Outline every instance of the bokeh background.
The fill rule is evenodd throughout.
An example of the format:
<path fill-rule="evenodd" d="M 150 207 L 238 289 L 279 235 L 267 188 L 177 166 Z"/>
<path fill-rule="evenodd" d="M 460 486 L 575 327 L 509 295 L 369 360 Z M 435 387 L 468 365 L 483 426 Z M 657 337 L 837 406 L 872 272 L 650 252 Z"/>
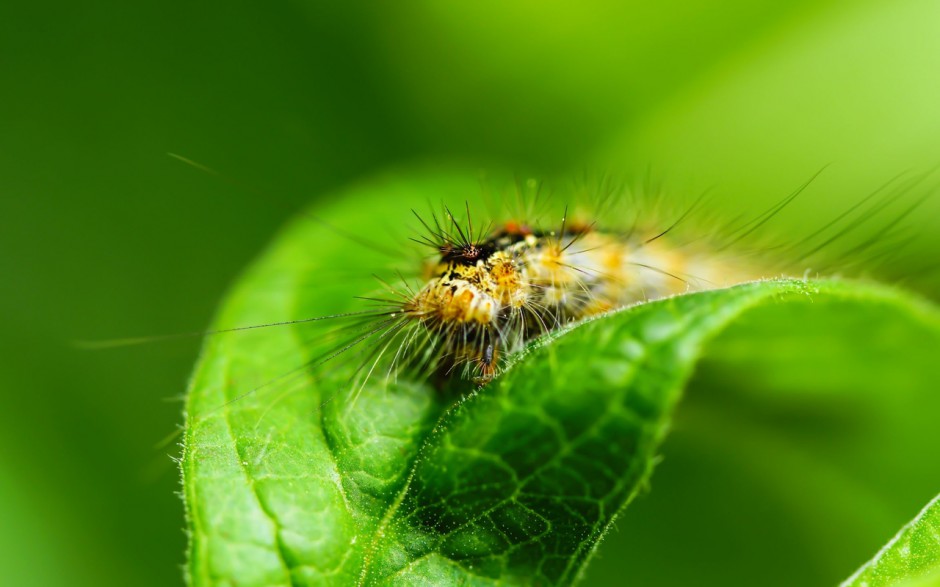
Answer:
<path fill-rule="evenodd" d="M 651 169 L 679 193 L 717 186 L 717 203 L 731 211 L 778 199 L 829 163 L 791 221 L 833 214 L 901 171 L 925 171 L 940 162 L 940 5 L 932 0 L 746 2 L 742 0 L 571 3 L 537 2 L 453 4 L 449 3 L 168 2 L 4 3 L 0 8 L 0 313 L 0 583 L 7 585 L 180 585 L 185 538 L 172 435 L 181 419 L 179 398 L 196 355 L 197 340 L 92 353 L 76 349 L 71 341 L 197 330 L 205 327 L 227 286 L 292 212 L 344 185 L 382 169 L 431 160 L 559 174 L 605 169 L 627 177 Z M 916 238 L 895 274 L 910 287 L 936 298 L 940 197 L 923 203 L 907 227 Z M 606 543 L 595 581 L 625 576 L 627 541 Z M 179 163 L 165 154 L 178 153 L 216 168 L 239 186 Z M 899 508 L 899 522 L 917 513 Z"/>

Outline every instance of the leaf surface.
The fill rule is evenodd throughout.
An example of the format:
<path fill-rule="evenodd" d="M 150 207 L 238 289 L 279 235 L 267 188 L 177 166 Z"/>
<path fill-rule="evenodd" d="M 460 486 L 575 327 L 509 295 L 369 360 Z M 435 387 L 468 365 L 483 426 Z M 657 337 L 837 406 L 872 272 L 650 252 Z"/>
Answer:
<path fill-rule="evenodd" d="M 360 363 L 347 353 L 313 370 L 302 366 L 320 359 L 325 330 L 317 323 L 271 328 L 209 338 L 191 384 L 182 468 L 191 535 L 187 575 L 192 585 L 437 584 L 567 584 L 577 581 L 617 514 L 645 487 L 683 389 L 710 341 L 731 324 L 786 314 L 786 307 L 819 308 L 809 320 L 741 331 L 737 344 L 756 349 L 795 328 L 811 338 L 815 333 L 850 354 L 871 348 L 871 342 L 852 328 L 833 332 L 830 312 L 853 315 L 865 333 L 900 326 L 900 336 L 920 337 L 926 350 L 940 342 L 940 323 L 935 310 L 891 289 L 838 281 L 811 282 L 782 279 L 692 294 L 640 305 L 591 320 L 536 342 L 506 373 L 484 389 L 467 395 L 438 390 L 422 381 L 387 381 L 378 373 L 360 390 L 349 383 Z M 222 328 L 330 314 L 349 305 L 348 296 L 374 287 L 358 279 L 377 253 L 361 251 L 333 232 L 301 220 L 289 228 L 246 274 L 224 303 L 215 326 Z M 428 174 L 417 179 L 387 178 L 344 193 L 328 213 L 330 222 L 354 218 L 356 232 L 380 240 L 387 225 L 400 226 L 411 202 L 476 192 L 473 182 Z M 771 367 L 784 372 L 805 357 L 756 353 Z M 914 352 L 906 365 L 919 376 L 930 366 Z"/>
<path fill-rule="evenodd" d="M 850 578 L 843 583 L 841 587 L 927 587 L 940 585 L 940 496 L 934 499 L 881 550 L 877 555 Z"/>

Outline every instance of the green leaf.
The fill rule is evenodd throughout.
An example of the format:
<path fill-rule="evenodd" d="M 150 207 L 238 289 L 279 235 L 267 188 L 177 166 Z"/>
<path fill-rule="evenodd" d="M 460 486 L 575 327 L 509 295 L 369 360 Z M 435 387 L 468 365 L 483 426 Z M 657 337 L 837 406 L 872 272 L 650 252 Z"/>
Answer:
<path fill-rule="evenodd" d="M 192 585 L 433 584 L 567 584 L 578 580 L 616 516 L 645 486 L 683 389 L 710 342 L 731 324 L 743 325 L 722 352 L 737 358 L 749 350 L 759 366 L 786 379 L 812 354 L 773 347 L 776 338 L 797 330 L 805 341 L 819 340 L 814 354 L 854 367 L 847 357 L 873 352 L 900 364 L 916 387 L 939 376 L 934 355 L 940 341 L 940 318 L 935 310 L 892 289 L 840 281 L 775 280 L 682 296 L 629 308 L 557 333 L 533 345 L 508 372 L 483 390 L 465 396 L 438 391 L 421 381 L 386 382 L 378 373 L 360 391 L 349 384 L 358 363 L 341 357 L 316 370 L 296 369 L 319 356 L 325 330 L 318 324 L 271 328 L 209 338 L 190 387 L 182 469 L 191 536 L 187 575 Z M 351 307 L 348 297 L 373 287 L 363 280 L 380 257 L 302 219 L 289 228 L 249 271 L 226 300 L 215 326 L 220 328 L 325 315 Z M 333 223 L 380 241 L 384 227 L 405 224 L 409 206 L 447 193 L 461 198 L 479 190 L 466 176 L 424 176 L 407 180 L 387 178 L 342 193 L 325 215 Z M 821 390 L 838 388 L 838 369 L 824 381 Z"/>
<path fill-rule="evenodd" d="M 927 587 L 940 585 L 940 495 L 933 500 L 908 524 L 870 561 L 863 566 L 851 577 L 843 583 L 841 587 Z"/>

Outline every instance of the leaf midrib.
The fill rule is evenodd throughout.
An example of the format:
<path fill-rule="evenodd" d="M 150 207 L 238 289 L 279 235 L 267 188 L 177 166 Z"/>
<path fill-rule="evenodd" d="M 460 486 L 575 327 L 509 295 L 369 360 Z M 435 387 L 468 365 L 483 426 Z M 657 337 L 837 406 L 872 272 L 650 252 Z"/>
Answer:
<path fill-rule="evenodd" d="M 466 400 L 460 400 L 443 412 L 435 425 L 422 441 L 421 446 L 416 453 L 405 481 L 395 498 L 386 510 L 372 534 L 372 539 L 364 554 L 361 572 L 356 587 L 363 587 L 368 577 L 374 554 L 377 550 L 379 542 L 384 535 L 387 528 L 407 494 L 416 473 L 419 464 L 432 438 L 437 434 L 445 419 L 452 410 L 456 410 Z"/>

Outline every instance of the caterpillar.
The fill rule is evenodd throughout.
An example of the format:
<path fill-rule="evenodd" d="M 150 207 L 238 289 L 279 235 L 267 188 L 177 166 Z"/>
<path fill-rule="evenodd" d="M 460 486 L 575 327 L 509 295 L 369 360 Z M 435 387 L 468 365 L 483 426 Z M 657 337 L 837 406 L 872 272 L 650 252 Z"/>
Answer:
<path fill-rule="evenodd" d="M 462 374 L 482 383 L 488 381 L 499 371 L 500 356 L 514 353 L 531 340 L 568 323 L 641 301 L 743 278 L 727 267 L 700 254 L 684 255 L 659 242 L 666 233 L 651 235 L 637 229 L 625 234 L 602 230 L 583 222 L 570 222 L 565 214 L 556 230 L 537 228 L 519 220 L 509 219 L 487 234 L 474 235 L 470 219 L 464 228 L 448 210 L 444 225 L 435 217 L 433 226 L 421 220 L 428 234 L 423 240 L 440 255 L 426 267 L 421 289 L 398 292 L 402 301 L 392 315 L 398 320 L 392 328 L 412 329 L 404 338 L 403 355 L 433 371 L 447 375 L 463 364 Z M 410 350 L 412 339 L 423 335 L 427 349 Z"/>
<path fill-rule="evenodd" d="M 631 191 L 620 184 L 605 184 L 593 196 L 594 210 L 568 212 L 575 191 L 560 190 L 552 196 L 553 202 L 539 202 L 540 182 L 527 182 L 533 194 L 513 211 L 506 205 L 486 223 L 476 222 L 466 201 L 460 219 L 445 205 L 440 212 L 423 213 L 412 210 L 419 231 L 411 240 L 432 251 L 412 283 L 399 272 L 399 283 L 380 280 L 387 297 L 363 296 L 378 306 L 374 313 L 355 317 L 364 323 L 356 335 L 327 350 L 316 363 L 357 347 L 362 347 L 356 390 L 378 372 L 392 379 L 405 370 L 417 378 L 431 379 L 441 388 L 454 378 L 484 384 L 494 378 L 515 354 L 539 337 L 571 323 L 634 304 L 691 291 L 722 287 L 751 280 L 782 275 L 803 276 L 811 259 L 828 258 L 828 270 L 850 266 L 843 258 L 850 253 L 853 261 L 882 257 L 898 251 L 889 234 L 919 203 L 894 212 L 888 210 L 923 178 L 893 179 L 860 200 L 838 217 L 817 222 L 820 226 L 781 245 L 772 243 L 760 230 L 811 184 L 815 176 L 760 214 L 722 222 L 710 215 L 705 194 L 683 209 Z M 846 239 L 852 246 L 840 254 L 832 249 Z"/>
<path fill-rule="evenodd" d="M 417 222 L 411 241 L 432 252 L 403 272 L 398 270 L 398 282 L 378 279 L 386 295 L 363 292 L 360 299 L 373 304 L 372 308 L 191 334 L 202 335 L 301 324 L 339 324 L 318 330 L 311 345 L 321 348 L 301 369 L 318 369 L 345 356 L 357 362 L 352 389 L 359 391 L 372 376 L 394 379 L 406 371 L 411 378 L 431 380 L 440 389 L 457 379 L 483 385 L 498 375 L 511 358 L 533 340 L 572 323 L 630 305 L 690 291 L 722 287 L 751 280 L 784 275 L 801 276 L 820 257 L 828 261 L 819 271 L 847 270 L 853 262 L 867 267 L 865 260 L 893 258 L 899 248 L 894 236 L 922 199 L 909 203 L 905 197 L 925 179 L 926 175 L 894 178 L 859 200 L 837 217 L 821 219 L 803 235 L 788 234 L 783 244 L 773 242 L 762 229 L 811 185 L 815 175 L 767 209 L 757 214 L 723 221 L 711 213 L 705 193 L 684 208 L 670 204 L 650 186 L 638 191 L 611 181 L 594 182 L 594 188 L 557 189 L 547 201 L 543 197 L 543 184 L 532 179 L 512 191 L 518 195 L 515 208 L 502 202 L 484 223 L 476 220 L 465 200 L 461 219 L 443 204 L 440 212 L 410 211 Z M 314 218 L 320 231 L 331 231 L 350 244 L 387 250 L 355 231 Z M 111 341 L 120 344 L 144 342 L 165 336 Z M 256 387 L 236 396 L 236 400 L 261 388 Z M 834 250 L 843 242 L 850 243 L 845 251 Z M 462 194 L 440 194 L 452 200 Z"/>

